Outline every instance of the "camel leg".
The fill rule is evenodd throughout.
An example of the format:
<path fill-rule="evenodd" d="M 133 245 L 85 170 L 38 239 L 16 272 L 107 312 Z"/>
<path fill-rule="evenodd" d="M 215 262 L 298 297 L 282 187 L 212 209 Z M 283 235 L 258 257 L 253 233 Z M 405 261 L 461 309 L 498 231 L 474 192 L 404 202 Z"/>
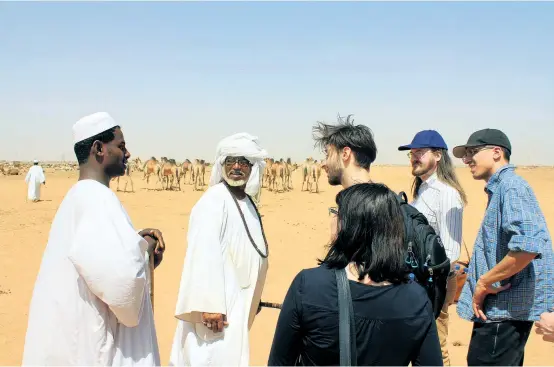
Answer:
<path fill-rule="evenodd" d="M 163 184 L 159 176 L 157 174 L 156 176 L 155 189 L 157 188 L 158 184 L 159 183 L 162 190 L 163 190 Z"/>

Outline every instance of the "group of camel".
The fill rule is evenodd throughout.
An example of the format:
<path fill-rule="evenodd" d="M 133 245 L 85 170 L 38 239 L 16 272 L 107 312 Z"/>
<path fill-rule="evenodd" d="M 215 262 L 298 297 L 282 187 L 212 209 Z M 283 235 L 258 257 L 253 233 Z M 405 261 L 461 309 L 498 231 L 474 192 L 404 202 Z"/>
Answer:
<path fill-rule="evenodd" d="M 143 163 L 140 158 L 136 158 L 129 162 L 127 171 L 125 176 L 130 176 L 132 171 L 136 171 L 143 172 L 143 177 L 148 187 L 151 175 L 155 180 L 155 188 L 159 183 L 163 190 L 171 190 L 176 189 L 181 190 L 181 182 L 185 183 L 187 176 L 189 177 L 188 183 L 193 185 L 195 191 L 202 190 L 202 187 L 206 185 L 205 180 L 205 175 L 207 163 L 204 160 L 196 159 L 192 162 L 187 158 L 182 164 L 177 164 L 175 160 L 163 157 L 159 160 L 152 156 L 150 159 Z M 286 161 L 282 159 L 277 161 L 272 158 L 265 159 L 266 164 L 262 176 L 262 186 L 273 192 L 284 192 L 292 190 L 293 186 L 291 176 L 294 171 L 300 168 L 302 175 L 302 184 L 301 191 L 315 192 L 318 193 L 320 189 L 318 183 L 323 165 L 323 162 L 319 162 L 310 157 L 305 160 L 301 165 L 292 163 L 290 157 Z M 119 177 L 117 179 L 119 188 Z"/>
<path fill-rule="evenodd" d="M 182 164 L 177 164 L 175 160 L 162 157 L 159 161 L 153 156 L 143 164 L 139 157 L 130 162 L 132 170 L 136 170 L 143 173 L 143 178 L 149 186 L 150 175 L 155 179 L 155 188 L 159 183 L 164 190 L 171 190 L 175 188 L 181 191 L 181 179 L 184 185 L 188 174 L 189 177 L 189 184 L 193 185 L 195 191 L 200 191 L 205 184 L 205 173 L 207 164 L 204 160 L 196 159 L 192 162 L 187 158 Z"/>
<path fill-rule="evenodd" d="M 269 191 L 278 192 L 285 192 L 293 189 L 291 177 L 292 172 L 300 167 L 302 175 L 302 184 L 301 191 L 304 191 L 304 186 L 306 186 L 306 191 L 312 192 L 312 189 L 315 183 L 315 193 L 319 192 L 318 182 L 321 175 L 323 164 L 310 157 L 305 160 L 302 165 L 294 164 L 292 163 L 289 157 L 285 162 L 282 158 L 278 161 L 276 161 L 272 158 L 265 159 L 266 165 L 262 177 L 262 187 L 267 187 Z"/>

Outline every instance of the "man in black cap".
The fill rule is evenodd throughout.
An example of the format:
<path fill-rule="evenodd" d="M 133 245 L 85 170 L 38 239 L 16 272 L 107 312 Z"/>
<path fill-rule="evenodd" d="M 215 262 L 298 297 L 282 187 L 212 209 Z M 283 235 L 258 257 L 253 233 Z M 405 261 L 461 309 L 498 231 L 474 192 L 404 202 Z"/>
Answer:
<path fill-rule="evenodd" d="M 515 167 L 509 163 L 512 149 L 509 139 L 501 130 L 485 129 L 473 133 L 466 144 L 454 148 L 453 154 L 469 166 L 474 179 L 487 181 L 485 189 L 488 199 L 485 216 L 475 242 L 466 283 L 463 288 L 457 307 L 459 316 L 474 323 L 467 359 L 469 366 L 482 365 L 523 366 L 524 350 L 534 321 L 539 321 L 541 313 L 548 311 L 554 306 L 554 258 L 551 240 L 543 213 L 533 192 L 527 181 L 515 173 Z"/>
<path fill-rule="evenodd" d="M 436 130 L 424 130 L 417 133 L 410 144 L 398 147 L 398 151 L 408 151 L 414 179 L 412 186 L 412 192 L 414 200 L 410 204 L 420 211 L 427 219 L 430 225 L 441 238 L 446 253 L 453 267 L 460 256 L 462 239 L 463 208 L 467 202 L 465 193 L 459 182 L 451 159 L 448 153 L 448 148 L 442 136 Z M 445 301 L 437 321 L 437 328 L 444 366 L 450 366 L 450 361 L 447 341 L 449 317 L 448 310 L 450 305 L 454 303 L 457 286 L 456 273 L 453 268 L 448 277 Z"/>

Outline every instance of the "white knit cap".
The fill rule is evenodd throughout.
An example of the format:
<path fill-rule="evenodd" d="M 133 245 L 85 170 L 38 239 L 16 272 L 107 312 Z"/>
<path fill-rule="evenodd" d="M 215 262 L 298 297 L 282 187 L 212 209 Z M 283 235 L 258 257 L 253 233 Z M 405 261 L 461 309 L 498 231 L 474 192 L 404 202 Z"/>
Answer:
<path fill-rule="evenodd" d="M 86 116 L 77 121 L 73 126 L 73 140 L 74 144 L 108 130 L 118 125 L 112 117 L 108 113 L 104 112 L 98 112 Z"/>

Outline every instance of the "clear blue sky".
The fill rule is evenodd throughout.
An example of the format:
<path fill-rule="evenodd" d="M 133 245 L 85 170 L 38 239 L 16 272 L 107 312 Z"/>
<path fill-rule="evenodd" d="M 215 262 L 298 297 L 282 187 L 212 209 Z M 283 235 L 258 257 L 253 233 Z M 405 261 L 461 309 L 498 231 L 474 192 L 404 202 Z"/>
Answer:
<path fill-rule="evenodd" d="M 212 161 L 219 138 L 243 130 L 260 137 L 262 143 L 275 158 L 291 156 L 296 161 L 314 153 L 310 128 L 316 120 L 336 121 L 336 113 L 355 115 L 356 122 L 372 127 L 379 150 L 377 163 L 408 163 L 404 152 L 397 152 L 397 146 L 410 142 L 416 131 L 432 128 L 440 130 L 450 147 L 465 142 L 472 131 L 487 127 L 502 128 L 512 140 L 514 164 L 553 164 L 554 112 L 554 3 L 439 3 L 310 2 L 234 3 L 190 2 L 154 3 L 49 3 L 2 2 L 0 12 L 0 159 L 73 160 L 71 126 L 81 115 L 107 110 L 122 126 L 131 153 L 136 156 L 166 156 L 178 159 L 200 157 Z"/>

